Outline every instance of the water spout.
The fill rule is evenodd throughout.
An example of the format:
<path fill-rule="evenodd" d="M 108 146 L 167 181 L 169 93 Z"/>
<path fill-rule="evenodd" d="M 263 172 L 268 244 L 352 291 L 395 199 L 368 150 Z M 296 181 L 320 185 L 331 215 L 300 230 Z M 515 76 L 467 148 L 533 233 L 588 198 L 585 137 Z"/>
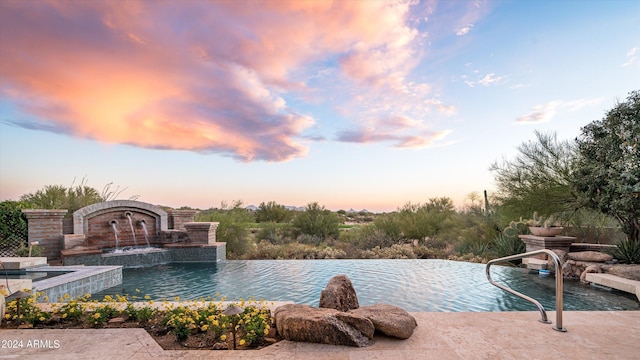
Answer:
<path fill-rule="evenodd" d="M 144 219 L 143 219 L 138 222 L 142 228 L 147 246 L 148 247 L 150 247 L 149 236 L 148 231 L 146 225 L 146 223 Z"/>
<path fill-rule="evenodd" d="M 119 232 L 117 228 L 117 220 L 114 219 L 110 221 L 109 224 L 112 228 L 114 233 L 116 246 L 116 251 L 120 250 L 119 249 L 119 245 L 118 232 Z"/>
<path fill-rule="evenodd" d="M 125 211 L 125 216 L 128 220 L 133 237 L 134 245 L 136 248 L 137 246 L 137 242 L 134 227 L 132 219 L 132 213 L 127 211 L 126 213 Z"/>

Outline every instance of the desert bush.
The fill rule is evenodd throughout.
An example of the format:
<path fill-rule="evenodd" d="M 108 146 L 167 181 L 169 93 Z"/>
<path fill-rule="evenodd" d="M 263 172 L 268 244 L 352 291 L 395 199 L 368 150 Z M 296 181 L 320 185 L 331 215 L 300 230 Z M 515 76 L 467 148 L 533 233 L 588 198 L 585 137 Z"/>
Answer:
<path fill-rule="evenodd" d="M 487 258 L 483 256 L 476 255 L 472 253 L 465 253 L 467 254 L 455 255 L 450 255 L 447 260 L 458 261 L 468 262 L 479 263 L 487 263 Z"/>
<path fill-rule="evenodd" d="M 493 256 L 497 258 L 523 253 L 526 251 L 526 247 L 522 240 L 516 236 L 510 235 L 503 233 L 496 236 L 492 241 L 489 247 L 490 252 Z"/>
<path fill-rule="evenodd" d="M 329 238 L 339 239 L 339 228 L 340 220 L 338 216 L 316 202 L 307 205 L 304 211 L 298 213 L 293 220 L 292 224 L 298 235 L 303 234 L 315 236 L 322 239 Z"/>
<path fill-rule="evenodd" d="M 445 259 L 452 254 L 452 249 L 450 246 L 442 247 L 438 247 L 434 248 L 423 245 L 413 246 L 413 251 L 417 258 L 422 259 Z"/>
<path fill-rule="evenodd" d="M 272 244 L 266 241 L 262 241 L 256 245 L 254 250 L 246 254 L 244 259 L 329 259 L 348 258 L 347 254 L 344 250 L 327 246 L 322 247 L 303 244 L 296 242 L 285 244 Z"/>
<path fill-rule="evenodd" d="M 631 239 L 627 239 L 617 242 L 616 247 L 609 251 L 609 252 L 613 257 L 621 262 L 632 264 L 640 264 L 640 242 L 629 240 Z"/>
<path fill-rule="evenodd" d="M 256 235 L 256 239 L 258 242 L 264 240 L 268 241 L 273 244 L 284 244 L 292 241 L 292 229 L 291 225 L 287 224 L 282 224 L 271 222 L 267 222 L 262 225 L 258 231 Z"/>
<path fill-rule="evenodd" d="M 230 258 L 238 258 L 245 254 L 250 249 L 251 243 L 249 235 L 248 224 L 253 223 L 253 218 L 243 206 L 242 201 L 236 201 L 230 206 L 223 202 L 220 209 L 211 209 L 205 213 L 196 217 L 196 221 L 211 222 L 220 222 L 216 231 L 216 235 L 217 241 L 226 242 L 227 253 Z"/>
<path fill-rule="evenodd" d="M 293 217 L 293 212 L 282 205 L 280 205 L 273 201 L 266 203 L 262 202 L 259 206 L 255 213 L 257 223 L 258 222 L 267 222 L 284 223 L 290 221 Z"/>
<path fill-rule="evenodd" d="M 325 240 L 325 238 L 320 235 L 304 234 L 305 233 L 301 234 L 297 237 L 297 242 L 303 244 L 317 246 Z"/>
<path fill-rule="evenodd" d="M 389 236 L 384 230 L 380 229 L 374 224 L 365 225 L 354 227 L 347 231 L 346 231 L 341 234 L 341 241 L 350 243 L 353 246 L 363 250 L 370 249 L 376 247 L 384 248 L 392 245 L 398 243 L 400 237 L 394 238 L 393 236 Z"/>
<path fill-rule="evenodd" d="M 385 248 L 381 248 L 377 246 L 372 249 L 363 252 L 363 257 L 370 259 L 413 259 L 417 258 L 417 257 L 413 250 L 412 245 L 406 244 L 396 244 Z"/>

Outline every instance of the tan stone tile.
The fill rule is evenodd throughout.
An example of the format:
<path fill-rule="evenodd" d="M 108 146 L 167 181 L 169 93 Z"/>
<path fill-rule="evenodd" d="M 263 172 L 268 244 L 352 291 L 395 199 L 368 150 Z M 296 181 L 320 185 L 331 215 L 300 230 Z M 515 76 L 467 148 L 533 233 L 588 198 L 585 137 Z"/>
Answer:
<path fill-rule="evenodd" d="M 402 350 L 360 351 L 350 352 L 350 360 L 391 360 L 395 359 L 402 360 L 427 360 L 431 359 L 444 360 L 463 360 L 464 358 L 460 357 L 456 352 L 450 349 L 441 349 Z"/>

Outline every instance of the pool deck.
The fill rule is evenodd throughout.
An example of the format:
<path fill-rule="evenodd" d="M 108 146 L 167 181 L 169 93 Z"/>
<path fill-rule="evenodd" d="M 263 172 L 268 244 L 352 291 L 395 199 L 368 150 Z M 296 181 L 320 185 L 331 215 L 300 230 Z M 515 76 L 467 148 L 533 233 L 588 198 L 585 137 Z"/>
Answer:
<path fill-rule="evenodd" d="M 472 313 L 454 312 L 412 313 L 418 321 L 418 326 L 410 339 L 398 340 L 376 335 L 376 343 L 370 347 L 360 348 L 282 341 L 260 350 L 243 351 L 183 350 L 164 351 L 143 329 L 113 329 L 0 330 L 0 337 L 3 345 L 0 349 L 0 359 L 110 359 L 291 359 L 400 359 L 404 360 L 423 359 L 574 359 L 637 359 L 640 352 L 640 311 L 608 311 L 594 312 L 564 311 L 563 325 L 568 332 L 559 332 L 552 329 L 551 325 L 538 322 L 539 312 L 478 312 Z M 22 340 L 23 349 L 5 349 L 5 340 Z M 39 340 L 42 346 L 27 348 L 29 340 Z M 555 321 L 555 312 L 548 312 L 549 319 Z"/>

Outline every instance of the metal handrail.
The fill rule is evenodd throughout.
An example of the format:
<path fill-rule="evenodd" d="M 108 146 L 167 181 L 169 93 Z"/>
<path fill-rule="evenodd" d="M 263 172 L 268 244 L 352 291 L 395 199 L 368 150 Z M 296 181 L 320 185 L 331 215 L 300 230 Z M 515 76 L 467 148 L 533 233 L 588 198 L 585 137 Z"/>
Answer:
<path fill-rule="evenodd" d="M 568 331 L 563 326 L 562 319 L 563 297 L 563 279 L 561 266 L 559 257 L 553 251 L 546 249 L 542 249 L 521 254 L 514 255 L 491 260 L 486 264 L 486 273 L 488 281 L 493 285 L 536 305 L 540 312 L 541 316 L 540 322 L 547 323 L 552 323 L 547 318 L 546 312 L 541 303 L 534 299 L 518 292 L 506 286 L 499 284 L 492 280 L 490 270 L 492 264 L 516 260 L 538 254 L 544 253 L 550 256 L 553 260 L 555 265 L 556 279 L 556 325 L 552 327 L 555 330 L 563 332 Z"/>

